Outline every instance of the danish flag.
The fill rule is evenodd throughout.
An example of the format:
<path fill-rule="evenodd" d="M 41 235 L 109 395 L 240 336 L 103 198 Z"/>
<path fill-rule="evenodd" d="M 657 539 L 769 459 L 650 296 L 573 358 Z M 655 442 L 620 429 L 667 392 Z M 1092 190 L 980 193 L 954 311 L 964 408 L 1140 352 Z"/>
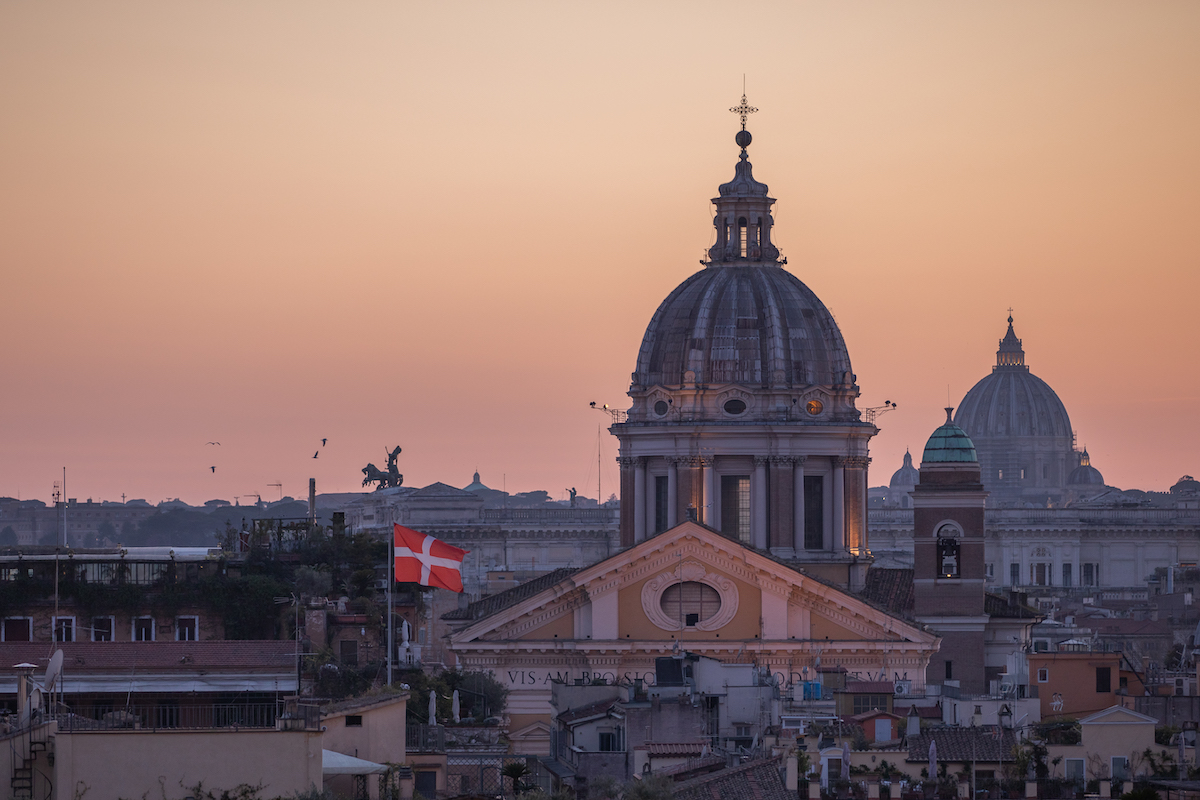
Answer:
<path fill-rule="evenodd" d="M 463 559 L 468 552 L 431 537 L 395 523 L 394 528 L 394 565 L 396 582 L 411 582 L 433 587 L 443 588 L 456 592 L 463 592 L 461 572 Z"/>

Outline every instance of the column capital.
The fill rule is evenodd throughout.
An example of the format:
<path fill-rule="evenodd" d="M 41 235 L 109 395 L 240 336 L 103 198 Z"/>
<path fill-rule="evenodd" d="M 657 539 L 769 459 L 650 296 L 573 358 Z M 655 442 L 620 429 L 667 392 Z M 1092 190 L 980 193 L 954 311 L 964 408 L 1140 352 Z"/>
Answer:
<path fill-rule="evenodd" d="M 842 461 L 845 467 L 853 469 L 865 469 L 872 460 L 866 456 L 852 456 L 850 457 L 845 457 Z"/>
<path fill-rule="evenodd" d="M 642 457 L 618 456 L 616 459 L 622 469 L 626 469 L 644 466 L 646 458 Z"/>
<path fill-rule="evenodd" d="M 685 459 L 675 456 L 667 456 L 663 459 L 668 466 L 676 467 L 680 465 Z"/>
<path fill-rule="evenodd" d="M 784 456 L 777 455 L 768 457 L 772 465 L 787 466 L 793 466 L 797 462 L 797 458 L 792 456 Z"/>
<path fill-rule="evenodd" d="M 715 457 L 710 455 L 711 456 L 700 456 L 698 459 L 699 465 L 705 468 L 712 468 L 715 462 Z"/>
<path fill-rule="evenodd" d="M 701 466 L 701 458 L 698 456 L 685 456 L 677 458 L 677 464 L 681 466 L 696 467 Z"/>
<path fill-rule="evenodd" d="M 770 463 L 770 457 L 766 456 L 753 456 L 753 463 L 756 468 L 765 467 Z"/>

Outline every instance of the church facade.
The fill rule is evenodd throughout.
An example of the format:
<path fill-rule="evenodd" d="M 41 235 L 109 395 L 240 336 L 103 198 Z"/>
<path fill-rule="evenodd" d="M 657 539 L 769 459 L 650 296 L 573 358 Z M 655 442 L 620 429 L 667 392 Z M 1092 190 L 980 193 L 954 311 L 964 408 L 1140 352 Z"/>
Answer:
<path fill-rule="evenodd" d="M 773 673 L 780 686 L 815 679 L 821 663 L 868 677 L 911 680 L 913 694 L 922 693 L 927 665 L 938 648 L 938 637 L 922 627 L 690 520 L 590 566 L 556 571 L 502 594 L 483 599 L 446 615 L 450 646 L 463 669 L 491 671 L 510 691 L 507 708 L 510 734 L 532 753 L 548 746 L 553 682 L 593 681 L 654 684 L 656 659 L 686 652 L 735 663 L 753 663 Z"/>

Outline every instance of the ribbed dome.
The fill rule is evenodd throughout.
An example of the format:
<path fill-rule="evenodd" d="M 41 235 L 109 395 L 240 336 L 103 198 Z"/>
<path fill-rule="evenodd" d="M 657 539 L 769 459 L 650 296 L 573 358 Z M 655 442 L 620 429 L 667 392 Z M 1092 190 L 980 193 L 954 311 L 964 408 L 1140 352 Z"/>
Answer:
<path fill-rule="evenodd" d="M 1072 427 L 1065 406 L 1050 386 L 1031 373 L 1025 364 L 1021 341 L 1015 336 L 1010 315 L 1008 331 L 997 352 L 997 364 L 991 373 L 976 384 L 961 401 L 954 421 L 973 437 L 1057 436 L 1071 437 Z"/>
<path fill-rule="evenodd" d="M 1103 477 L 1099 470 L 1089 465 L 1081 465 L 1074 468 L 1068 477 L 1067 485 L 1090 485 L 1101 486 L 1105 485 Z"/>
<path fill-rule="evenodd" d="M 947 408 L 947 422 L 933 432 L 927 443 L 923 453 L 922 466 L 939 463 L 969 463 L 978 461 L 974 445 L 965 432 L 952 421 L 953 408 Z"/>
<path fill-rule="evenodd" d="M 893 474 L 890 480 L 889 486 L 893 488 L 905 487 L 918 485 L 920 481 L 920 473 L 913 465 L 911 453 L 906 450 L 903 461 L 903 466 Z"/>
<path fill-rule="evenodd" d="M 685 383 L 685 373 L 692 370 L 695 382 L 708 384 L 737 383 L 754 386 L 842 385 L 852 370 L 846 346 L 832 315 L 810 289 L 779 265 L 756 266 L 712 265 L 690 276 L 662 302 L 649 324 L 639 352 L 633 383 L 645 387 L 656 385 L 677 386 Z"/>
<path fill-rule="evenodd" d="M 1067 481 L 1068 485 L 1074 485 L 1105 486 L 1102 474 L 1090 464 L 1090 456 L 1085 448 L 1080 457 L 1080 463 L 1069 475 Z"/>

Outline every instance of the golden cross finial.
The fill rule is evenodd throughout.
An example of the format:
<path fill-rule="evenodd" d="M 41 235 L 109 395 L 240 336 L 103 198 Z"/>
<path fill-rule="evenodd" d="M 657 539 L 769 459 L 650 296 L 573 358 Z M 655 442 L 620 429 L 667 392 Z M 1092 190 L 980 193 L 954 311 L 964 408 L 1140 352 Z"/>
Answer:
<path fill-rule="evenodd" d="M 749 114 L 756 113 L 758 109 L 747 104 L 747 99 L 744 93 L 741 99 L 741 105 L 730 108 L 731 112 L 739 115 L 741 121 L 742 129 L 745 130 L 747 118 Z"/>

